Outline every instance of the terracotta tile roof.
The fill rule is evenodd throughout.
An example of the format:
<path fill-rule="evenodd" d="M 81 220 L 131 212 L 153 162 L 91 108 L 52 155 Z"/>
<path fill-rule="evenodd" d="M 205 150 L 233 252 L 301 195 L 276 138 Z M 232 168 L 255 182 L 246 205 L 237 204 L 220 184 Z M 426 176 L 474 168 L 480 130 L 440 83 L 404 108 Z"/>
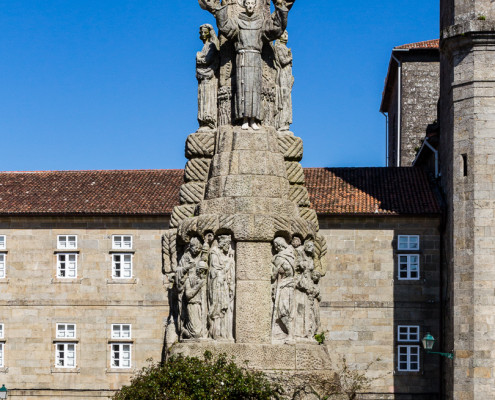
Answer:
<path fill-rule="evenodd" d="M 436 214 L 440 213 L 440 208 L 425 173 L 420 169 L 409 167 L 397 168 L 310 168 L 305 170 L 307 188 L 310 194 L 313 207 L 318 213 L 338 215 L 344 214 L 363 215 L 397 215 Z"/>
<path fill-rule="evenodd" d="M 402 46 L 397 46 L 393 49 L 438 49 L 439 47 L 439 39 L 434 39 L 436 40 L 431 40 L 413 43 L 401 45 Z"/>
<path fill-rule="evenodd" d="M 183 181 L 183 170 L 117 170 L 115 171 L 64 171 L 32 172 L 0 172 L 0 215 L 123 215 L 162 216 L 170 214 L 173 208 L 178 202 L 179 188 Z M 319 214 L 385 215 L 434 214 L 440 211 L 425 174 L 421 170 L 413 168 L 305 168 L 306 183 L 313 206 Z"/>

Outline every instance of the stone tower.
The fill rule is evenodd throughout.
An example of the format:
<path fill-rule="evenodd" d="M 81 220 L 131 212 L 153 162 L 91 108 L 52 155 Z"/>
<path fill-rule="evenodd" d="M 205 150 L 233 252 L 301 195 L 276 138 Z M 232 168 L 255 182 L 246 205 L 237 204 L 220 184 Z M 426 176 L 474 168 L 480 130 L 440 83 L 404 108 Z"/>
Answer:
<path fill-rule="evenodd" d="M 303 142 L 288 129 L 292 120 L 291 94 L 292 82 L 292 53 L 287 47 L 287 18 L 294 1 L 273 0 L 275 11 L 270 15 L 270 2 L 263 0 L 230 1 L 199 0 L 200 5 L 217 17 L 218 36 L 211 25 L 201 25 L 200 34 L 205 47 L 197 56 L 198 97 L 200 129 L 187 138 L 185 182 L 180 191 L 180 205 L 173 210 L 171 228 L 163 238 L 164 270 L 170 281 L 169 298 L 171 311 L 166 334 L 166 344 L 168 353 L 201 356 L 205 350 L 232 355 L 242 362 L 247 360 L 252 367 L 268 371 L 285 371 L 285 376 L 325 373 L 329 368 L 329 359 L 323 347 L 318 345 L 314 335 L 320 332 L 319 303 L 321 299 L 319 281 L 325 273 L 326 241 L 320 234 L 317 216 L 310 204 L 302 167 Z"/>
<path fill-rule="evenodd" d="M 444 331 L 444 347 L 446 351 L 454 350 L 455 361 L 446 361 L 446 398 L 467 400 L 493 398 L 495 390 L 495 160 L 495 3 L 490 0 L 441 0 L 441 26 L 442 30 L 441 47 L 441 133 L 442 181 L 447 199 L 448 213 L 445 236 L 445 281 L 446 304 L 448 311 Z"/>

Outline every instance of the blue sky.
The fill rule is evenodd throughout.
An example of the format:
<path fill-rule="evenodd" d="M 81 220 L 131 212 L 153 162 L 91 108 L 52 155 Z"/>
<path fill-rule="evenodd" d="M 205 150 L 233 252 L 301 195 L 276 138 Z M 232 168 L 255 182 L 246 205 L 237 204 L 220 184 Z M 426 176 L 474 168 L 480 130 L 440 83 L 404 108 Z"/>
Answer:
<path fill-rule="evenodd" d="M 0 132 L 2 140 L 0 170 L 152 169 L 185 167 L 184 145 L 187 135 L 197 130 L 196 106 L 195 53 L 202 47 L 197 32 L 200 24 L 214 21 L 194 0 L 10 0 L 0 2 L 0 25 L 2 32 L 0 40 Z M 295 83 L 293 94 L 294 116 L 293 132 L 305 141 L 304 167 L 349 166 L 383 166 L 385 158 L 385 120 L 378 110 L 392 46 L 438 38 L 439 2 L 430 0 L 385 0 L 372 2 L 361 0 L 297 0 L 289 18 L 289 46 L 293 50 Z"/>

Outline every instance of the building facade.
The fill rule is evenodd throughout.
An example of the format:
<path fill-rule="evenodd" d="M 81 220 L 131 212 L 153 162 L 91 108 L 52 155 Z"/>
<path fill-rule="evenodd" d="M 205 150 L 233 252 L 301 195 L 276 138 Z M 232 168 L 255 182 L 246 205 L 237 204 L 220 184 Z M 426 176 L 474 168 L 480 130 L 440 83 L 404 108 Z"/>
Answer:
<path fill-rule="evenodd" d="M 162 273 L 161 235 L 168 228 L 171 209 L 176 205 L 183 172 L 178 170 L 157 171 L 101 171 L 26 173 L 0 173 L 0 241 L 3 258 L 3 277 L 0 281 L 1 353 L 0 382 L 5 383 L 12 398 L 31 399 L 108 398 L 117 389 L 128 382 L 136 371 L 147 365 L 147 359 L 161 360 L 168 312 L 167 282 Z M 329 268 L 321 289 L 321 321 L 331 362 L 336 368 L 344 357 L 357 370 L 372 363 L 369 373 L 373 380 L 373 392 L 384 398 L 440 398 L 440 360 L 423 352 L 419 342 L 426 332 L 440 336 L 441 307 L 440 298 L 440 208 L 424 171 L 412 168 L 337 168 L 333 169 L 305 169 L 306 183 L 313 206 L 319 214 L 321 231 L 327 240 Z"/>
<path fill-rule="evenodd" d="M 440 67 L 439 40 L 432 40 L 398 46 L 393 49 L 381 102 L 380 111 L 387 116 L 387 146 L 386 150 L 388 166 L 411 166 L 424 140 L 426 132 L 437 122 L 437 104 L 439 99 L 440 85 Z"/>

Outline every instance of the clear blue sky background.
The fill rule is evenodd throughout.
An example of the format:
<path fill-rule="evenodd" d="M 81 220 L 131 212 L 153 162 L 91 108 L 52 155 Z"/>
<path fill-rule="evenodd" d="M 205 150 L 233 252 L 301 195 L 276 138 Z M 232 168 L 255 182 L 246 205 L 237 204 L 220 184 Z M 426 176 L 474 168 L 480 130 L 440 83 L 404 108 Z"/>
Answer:
<path fill-rule="evenodd" d="M 197 129 L 196 106 L 195 53 L 202 47 L 197 32 L 199 24 L 213 21 L 211 16 L 200 8 L 195 0 L 0 0 L 0 129 L 1 139 L 0 170 L 137 169 L 184 168 L 184 145 L 187 135 Z M 305 141 L 304 166 L 383 166 L 385 158 L 385 119 L 378 111 L 391 50 L 395 45 L 438 38 L 438 0 L 385 0 L 379 1 L 349 0 L 297 0 L 289 18 L 290 45 L 294 54 L 295 87 L 293 92 L 294 114 L 293 131 Z"/>

